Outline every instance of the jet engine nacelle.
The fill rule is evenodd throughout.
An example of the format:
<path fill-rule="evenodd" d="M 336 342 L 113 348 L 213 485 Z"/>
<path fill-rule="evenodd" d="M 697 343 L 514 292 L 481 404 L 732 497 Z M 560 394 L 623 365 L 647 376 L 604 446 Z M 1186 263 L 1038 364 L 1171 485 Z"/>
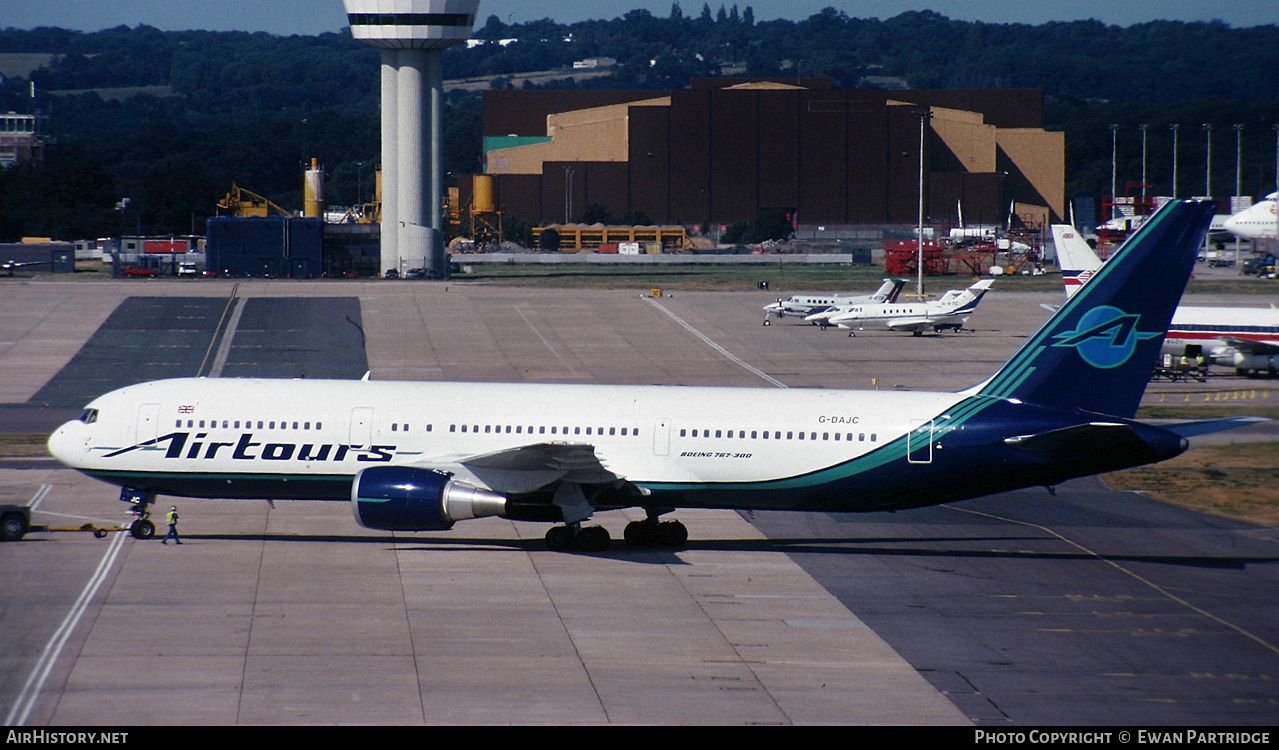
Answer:
<path fill-rule="evenodd" d="M 1279 370 L 1279 355 L 1251 354 L 1236 352 L 1228 365 L 1240 370 L 1271 371 Z"/>
<path fill-rule="evenodd" d="M 379 466 L 364 469 L 357 474 L 352 485 L 352 506 L 356 521 L 363 527 L 382 530 L 413 531 L 448 530 L 458 520 L 505 514 L 507 498 L 494 492 L 455 481 L 446 472 L 409 466 Z"/>

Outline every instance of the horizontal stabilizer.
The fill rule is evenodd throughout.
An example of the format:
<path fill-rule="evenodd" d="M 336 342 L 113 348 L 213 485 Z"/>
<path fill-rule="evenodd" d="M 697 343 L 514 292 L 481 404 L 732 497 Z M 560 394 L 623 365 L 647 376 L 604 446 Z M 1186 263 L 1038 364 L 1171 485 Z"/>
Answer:
<path fill-rule="evenodd" d="M 1144 446 L 1144 442 L 1137 436 L 1131 426 L 1123 423 L 1101 422 L 1091 422 L 1036 434 L 1008 437 L 1003 441 L 1008 445 L 1036 453 L 1060 457 L 1078 453 L 1092 453 L 1128 447 L 1136 444 Z"/>
<path fill-rule="evenodd" d="M 1244 427 L 1269 420 L 1263 417 L 1231 417 L 1227 418 L 1206 419 L 1158 425 L 1163 429 L 1186 438 Z"/>

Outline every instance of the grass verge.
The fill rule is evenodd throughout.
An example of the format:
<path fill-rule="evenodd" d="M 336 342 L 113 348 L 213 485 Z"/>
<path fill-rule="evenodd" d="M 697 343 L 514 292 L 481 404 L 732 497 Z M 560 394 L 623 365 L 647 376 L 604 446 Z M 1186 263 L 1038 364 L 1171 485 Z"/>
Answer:
<path fill-rule="evenodd" d="M 1243 521 L 1270 526 L 1279 525 L 1279 442 L 1251 442 L 1234 444 L 1193 447 L 1180 456 L 1158 464 L 1104 475 L 1104 480 L 1115 489 L 1146 492 L 1159 499 L 1181 507 Z"/>

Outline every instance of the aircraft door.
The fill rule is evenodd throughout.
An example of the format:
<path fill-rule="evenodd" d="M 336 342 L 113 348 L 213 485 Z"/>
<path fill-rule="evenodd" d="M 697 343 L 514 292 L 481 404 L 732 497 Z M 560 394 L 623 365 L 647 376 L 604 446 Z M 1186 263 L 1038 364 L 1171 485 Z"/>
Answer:
<path fill-rule="evenodd" d="M 908 434 L 908 449 L 907 458 L 909 463 L 916 464 L 927 464 L 932 462 L 934 420 L 911 420 L 911 430 Z"/>
<path fill-rule="evenodd" d="M 353 409 L 351 417 L 349 433 L 349 444 L 354 447 L 366 447 L 371 445 L 371 437 L 374 408 L 362 407 Z"/>
<path fill-rule="evenodd" d="M 158 436 L 158 428 L 160 405 L 152 403 L 140 405 L 135 428 L 135 434 L 133 442 L 136 444 L 155 440 Z"/>
<path fill-rule="evenodd" d="M 665 456 L 669 454 L 670 438 L 670 424 L 669 419 L 662 418 L 655 423 L 654 430 L 654 442 L 653 444 L 654 454 L 660 456 Z"/>

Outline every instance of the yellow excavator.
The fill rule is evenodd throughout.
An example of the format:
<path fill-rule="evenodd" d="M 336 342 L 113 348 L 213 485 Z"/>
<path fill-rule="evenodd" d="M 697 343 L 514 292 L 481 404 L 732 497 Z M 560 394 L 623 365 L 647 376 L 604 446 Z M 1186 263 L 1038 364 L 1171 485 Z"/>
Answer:
<path fill-rule="evenodd" d="M 231 189 L 216 206 L 222 211 L 226 211 L 228 215 L 238 217 L 266 217 L 273 214 L 286 217 L 293 217 L 293 212 L 288 211 L 266 198 L 251 191 L 240 187 L 233 181 Z"/>

